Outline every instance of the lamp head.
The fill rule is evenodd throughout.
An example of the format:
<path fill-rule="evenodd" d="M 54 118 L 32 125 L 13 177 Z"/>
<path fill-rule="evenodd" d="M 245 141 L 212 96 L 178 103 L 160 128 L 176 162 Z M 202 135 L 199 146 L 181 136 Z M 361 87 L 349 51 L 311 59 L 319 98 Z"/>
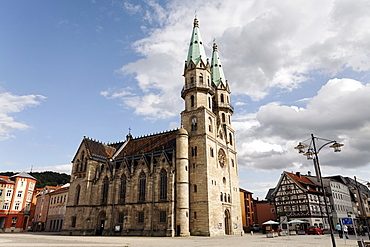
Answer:
<path fill-rule="evenodd" d="M 312 148 L 309 148 L 307 152 L 303 154 L 306 156 L 307 156 L 308 161 L 309 160 L 312 160 L 313 158 L 314 153 Z"/>
<path fill-rule="evenodd" d="M 334 148 L 334 152 L 341 152 L 341 147 L 345 145 L 343 144 L 342 144 L 335 142 L 334 144 L 330 146 L 330 148 Z"/>
<path fill-rule="evenodd" d="M 299 154 L 300 153 L 304 153 L 304 149 L 308 147 L 300 142 L 299 143 L 295 148 L 294 146 L 294 149 L 298 149 Z"/>

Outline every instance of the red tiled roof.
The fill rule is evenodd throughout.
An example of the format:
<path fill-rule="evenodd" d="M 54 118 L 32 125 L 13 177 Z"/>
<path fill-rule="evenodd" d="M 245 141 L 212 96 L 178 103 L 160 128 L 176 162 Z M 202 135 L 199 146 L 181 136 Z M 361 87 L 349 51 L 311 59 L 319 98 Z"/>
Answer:
<path fill-rule="evenodd" d="M 288 172 L 285 172 L 288 176 L 294 180 L 300 187 L 306 190 L 307 190 L 307 186 L 305 185 L 309 185 L 308 191 L 312 192 L 323 193 L 319 191 L 312 188 L 320 187 L 320 186 L 312 182 L 307 176 L 301 175 L 299 176 L 296 174 Z"/>
<path fill-rule="evenodd" d="M 0 176 L 0 183 L 10 183 L 15 184 L 15 181 L 10 180 L 10 177 L 6 176 Z"/>

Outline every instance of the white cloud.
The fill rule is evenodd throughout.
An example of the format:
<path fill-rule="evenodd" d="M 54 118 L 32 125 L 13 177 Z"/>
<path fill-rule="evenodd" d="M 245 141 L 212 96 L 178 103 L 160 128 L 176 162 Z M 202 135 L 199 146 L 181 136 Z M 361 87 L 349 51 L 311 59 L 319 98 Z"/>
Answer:
<path fill-rule="evenodd" d="M 348 167 L 349 163 L 353 167 L 365 166 L 370 164 L 368 159 L 370 152 L 368 148 L 370 144 L 370 113 L 369 109 L 370 101 L 370 84 L 364 84 L 358 81 L 344 78 L 329 80 L 308 103 L 305 108 L 294 106 L 285 105 L 275 102 L 262 106 L 257 113 L 255 119 L 236 120 L 234 127 L 237 131 L 239 144 L 239 165 L 249 165 L 264 169 L 282 169 L 296 166 L 297 156 L 293 148 L 298 142 L 310 137 L 309 133 L 313 133 L 317 136 L 332 140 L 336 140 L 344 143 L 343 153 L 336 154 L 332 153 L 326 153 L 326 165 Z"/>
<path fill-rule="evenodd" d="M 135 5 L 129 2 L 125 1 L 123 4 L 123 8 L 129 12 L 129 13 L 133 15 L 134 14 L 136 14 L 142 11 L 142 9 L 141 5 Z"/>
<path fill-rule="evenodd" d="M 226 74 L 234 94 L 246 94 L 256 101 L 268 96 L 271 88 L 279 88 L 289 91 L 299 88 L 299 84 L 312 80 L 312 71 L 334 75 L 347 68 L 357 71 L 368 71 L 370 67 L 370 46 L 366 45 L 370 42 L 370 17 L 363 9 L 370 4 L 364 0 L 352 5 L 352 1 L 278 1 L 251 1 L 245 2 L 235 1 L 206 1 L 198 2 L 176 0 L 162 6 L 153 1 L 147 1 L 145 6 L 140 6 L 148 23 L 152 23 L 156 28 L 149 28 L 147 32 L 148 36 L 133 43 L 133 49 L 143 58 L 124 66 L 118 71 L 127 78 L 133 75 L 144 95 L 135 98 L 135 103 L 129 102 L 130 107 L 134 107 L 137 114 L 148 114 L 153 118 L 162 117 L 157 112 L 166 111 L 165 117 L 172 117 L 180 111 L 180 107 L 171 107 L 165 102 L 158 102 L 159 98 L 165 98 L 177 105 L 181 105 L 178 94 L 183 84 L 182 72 L 192 28 L 192 17 L 196 9 L 207 54 L 211 56 L 212 39 L 216 38 Z M 147 100 L 148 94 L 154 93 L 159 97 L 154 104 Z M 144 111 L 135 107 L 150 108 L 152 111 Z M 132 5 L 126 3 L 128 10 Z M 348 13 L 347 8 L 354 12 Z M 139 10 L 138 6 L 133 9 Z"/>
<path fill-rule="evenodd" d="M 38 105 L 41 101 L 45 99 L 45 97 L 41 95 L 25 95 L 21 96 L 15 95 L 9 92 L 2 92 L 0 87 L 0 140 L 4 140 L 15 137 L 10 133 L 16 130 L 25 130 L 29 128 L 27 124 L 16 121 L 14 117 L 10 116 L 13 114 L 18 113 L 29 107 Z"/>
<path fill-rule="evenodd" d="M 65 164 L 63 165 L 48 166 L 40 167 L 33 167 L 32 170 L 33 172 L 37 172 L 50 171 L 61 173 L 65 173 L 70 175 L 71 174 L 72 164 Z M 30 171 L 25 171 L 28 172 Z"/>
<path fill-rule="evenodd" d="M 12 162 L 5 162 L 0 164 L 0 169 L 3 165 L 3 167 L 11 167 L 16 166 L 19 164 Z"/>
<path fill-rule="evenodd" d="M 128 80 L 133 80 L 139 88 L 134 95 L 121 95 L 117 89 L 117 98 L 121 99 L 125 106 L 133 108 L 135 114 L 154 119 L 169 118 L 177 115 L 183 108 L 183 103 L 179 95 L 184 82 L 181 76 L 190 39 L 193 17 L 196 9 L 206 52 L 210 57 L 213 38 L 217 42 L 222 63 L 233 94 L 247 95 L 254 101 L 263 101 L 257 112 L 250 112 L 248 108 L 251 104 L 239 100 L 236 104 L 238 110 L 233 118 L 233 127 L 237 132 L 239 165 L 264 169 L 284 169 L 291 170 L 308 169 L 310 165 L 302 157 L 298 157 L 293 148 L 299 140 L 308 138 L 310 133 L 345 143 L 344 152 L 339 154 L 328 154 L 325 165 L 363 167 L 370 163 L 366 159 L 370 153 L 365 149 L 370 145 L 369 86 L 366 82 L 370 68 L 370 18 L 366 10 L 370 7 L 368 1 L 360 0 L 355 3 L 349 0 L 307 1 L 282 1 L 252 0 L 247 2 L 234 0 L 226 1 L 186 1 L 174 0 L 163 7 L 149 0 L 142 13 L 149 24 L 144 26 L 147 37 L 136 41 L 132 47 L 141 59 L 122 66 L 117 72 Z M 326 82 L 320 81 L 323 75 L 331 78 L 339 76 L 348 71 L 352 73 L 361 72 L 363 76 L 363 82 L 346 78 L 329 80 L 317 93 L 312 91 L 294 99 L 294 103 L 283 103 L 269 97 L 277 92 L 295 92 L 306 85 L 319 85 Z"/>

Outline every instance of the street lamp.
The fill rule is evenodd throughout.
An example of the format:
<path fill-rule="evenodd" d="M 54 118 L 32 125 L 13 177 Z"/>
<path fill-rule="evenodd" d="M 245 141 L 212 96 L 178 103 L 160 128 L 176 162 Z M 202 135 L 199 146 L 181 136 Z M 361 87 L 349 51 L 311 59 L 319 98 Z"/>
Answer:
<path fill-rule="evenodd" d="M 332 144 L 329 148 L 334 148 L 334 152 L 341 152 L 341 147 L 345 144 L 341 144 L 333 140 L 330 140 L 322 138 L 316 137 L 312 134 L 311 133 L 311 138 L 299 143 L 294 149 L 298 149 L 298 152 L 306 156 L 308 160 L 313 160 L 317 178 L 323 190 L 324 200 L 326 212 L 327 219 L 329 224 L 330 231 L 332 244 L 333 247 L 336 247 L 332 223 L 330 219 L 329 212 L 329 207 L 328 207 L 326 194 L 323 183 L 320 166 L 319 163 L 318 153 L 320 152 L 322 148 L 330 144 Z M 326 141 L 325 142 L 325 143 L 317 149 L 316 144 L 316 140 Z M 304 143 L 310 140 L 309 145 L 308 145 Z M 307 151 L 304 150 L 307 148 Z"/>

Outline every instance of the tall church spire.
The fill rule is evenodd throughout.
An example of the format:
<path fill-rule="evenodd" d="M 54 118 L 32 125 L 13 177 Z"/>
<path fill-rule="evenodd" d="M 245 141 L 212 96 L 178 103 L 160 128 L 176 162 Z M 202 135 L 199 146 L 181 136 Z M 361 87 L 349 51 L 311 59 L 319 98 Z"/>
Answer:
<path fill-rule="evenodd" d="M 211 73 L 212 71 L 211 77 L 212 75 L 212 80 L 218 88 L 220 82 L 226 82 L 226 79 L 223 70 L 221 62 L 219 56 L 216 43 L 213 44 L 213 49 L 211 65 Z"/>
<path fill-rule="evenodd" d="M 201 60 L 203 60 L 203 63 L 206 64 L 206 56 L 205 52 L 201 35 L 199 30 L 199 26 L 197 18 L 195 18 L 194 21 L 193 31 L 191 37 L 189 49 L 186 64 L 187 67 L 192 60 L 196 66 L 200 61 Z"/>

